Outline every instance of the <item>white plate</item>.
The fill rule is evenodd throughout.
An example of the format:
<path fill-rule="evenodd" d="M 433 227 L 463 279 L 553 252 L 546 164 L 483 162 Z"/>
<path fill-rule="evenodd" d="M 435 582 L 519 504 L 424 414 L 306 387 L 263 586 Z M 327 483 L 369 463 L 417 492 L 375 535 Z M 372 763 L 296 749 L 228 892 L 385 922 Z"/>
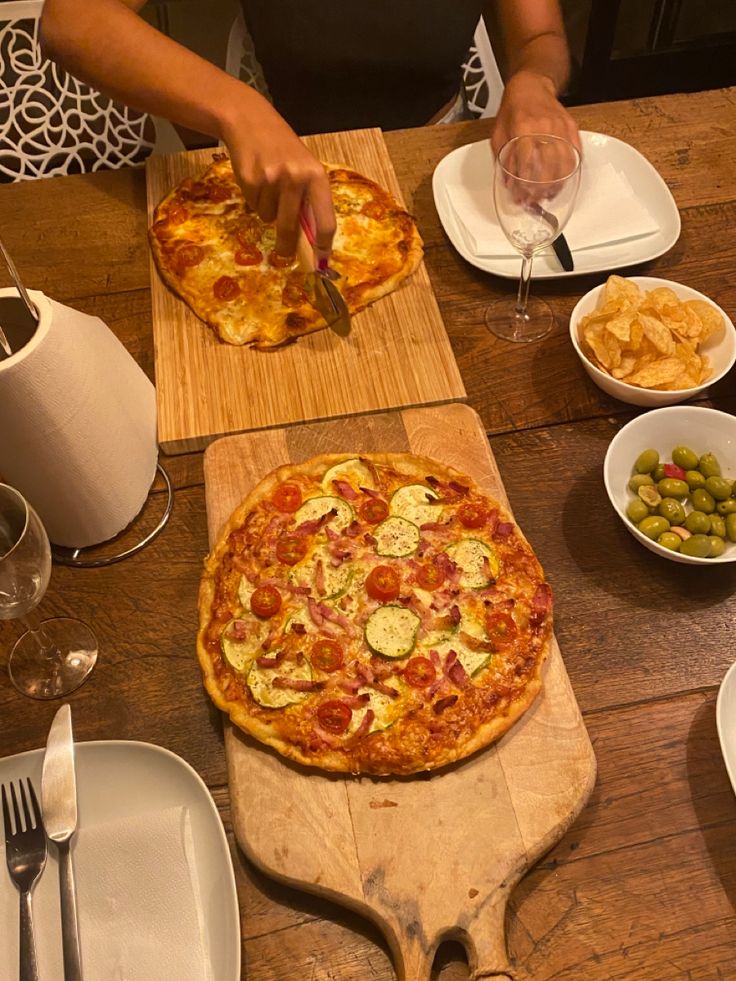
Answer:
<path fill-rule="evenodd" d="M 563 271 L 555 255 L 540 254 L 534 258 L 533 278 L 560 278 L 606 271 L 648 261 L 668 251 L 678 239 L 681 226 L 679 212 L 667 185 L 648 160 L 634 148 L 615 137 L 581 130 L 584 159 L 594 166 L 609 163 L 626 177 L 634 192 L 643 200 L 660 231 L 645 237 L 582 250 L 573 254 L 575 269 L 571 272 Z M 518 279 L 521 263 L 520 257 L 481 257 L 473 255 L 468 249 L 447 195 L 446 186 L 454 184 L 477 185 L 484 182 L 491 186 L 487 140 L 455 149 L 440 161 L 433 174 L 433 191 L 436 208 L 442 224 L 453 246 L 468 262 L 483 270 L 505 278 Z"/>
<path fill-rule="evenodd" d="M 716 706 L 716 721 L 720 744 L 726 767 L 734 792 L 736 792 L 736 662 L 729 669 L 724 677 L 719 689 Z"/>
<path fill-rule="evenodd" d="M 183 805 L 189 809 L 197 875 L 200 883 L 206 936 L 204 942 L 209 955 L 212 977 L 218 981 L 240 981 L 240 922 L 234 875 L 227 839 L 218 812 L 206 786 L 197 773 L 184 760 L 167 750 L 151 744 L 132 741 L 93 741 L 75 743 L 79 825 L 86 827 Z M 30 776 L 39 797 L 44 749 L 0 759 L 0 782 Z M 6 871 L 3 847 L 0 889 L 9 889 L 17 898 L 17 892 Z"/>

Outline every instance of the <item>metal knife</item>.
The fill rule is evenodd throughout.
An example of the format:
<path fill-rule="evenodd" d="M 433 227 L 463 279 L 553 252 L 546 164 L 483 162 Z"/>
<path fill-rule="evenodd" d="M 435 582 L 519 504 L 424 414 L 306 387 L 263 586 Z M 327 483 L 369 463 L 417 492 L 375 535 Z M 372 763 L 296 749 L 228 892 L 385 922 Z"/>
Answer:
<path fill-rule="evenodd" d="M 569 272 L 574 271 L 574 262 L 571 252 L 564 235 L 562 233 L 553 241 L 552 246 L 557 257 L 564 271 Z"/>
<path fill-rule="evenodd" d="M 313 251 L 314 239 L 310 225 L 303 211 L 300 216 L 301 229 L 298 242 L 297 253 L 300 266 L 307 273 L 314 292 L 315 305 L 327 323 L 328 327 L 340 336 L 345 337 L 350 333 L 351 327 L 350 315 L 347 305 L 334 280 L 339 279 L 339 274 L 328 267 L 322 268 L 315 268 Z"/>
<path fill-rule="evenodd" d="M 77 826 L 77 802 L 73 737 L 70 704 L 65 704 L 56 713 L 49 732 L 42 770 L 42 811 L 47 836 L 58 847 L 64 974 L 64 981 L 82 981 L 81 962 L 74 879 L 70 843 Z"/>

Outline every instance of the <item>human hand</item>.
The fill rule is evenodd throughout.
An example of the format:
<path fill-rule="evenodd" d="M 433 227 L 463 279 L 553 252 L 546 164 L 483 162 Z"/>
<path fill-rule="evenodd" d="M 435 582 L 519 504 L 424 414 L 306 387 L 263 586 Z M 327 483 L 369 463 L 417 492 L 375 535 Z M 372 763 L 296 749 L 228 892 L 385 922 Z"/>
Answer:
<path fill-rule="evenodd" d="M 495 156 L 504 144 L 514 137 L 529 134 L 548 134 L 565 138 L 580 151 L 582 150 L 580 137 L 577 125 L 558 100 L 552 81 L 545 75 L 523 69 L 510 78 L 504 90 L 502 101 L 491 132 L 491 144 Z"/>
<path fill-rule="evenodd" d="M 253 111 L 252 99 L 246 118 L 234 117 L 223 129 L 222 137 L 229 150 L 235 176 L 242 188 L 247 203 L 265 223 L 276 222 L 276 254 L 286 257 L 292 257 L 296 252 L 302 208 L 309 214 L 315 240 L 314 247 L 316 261 L 329 258 L 336 227 L 336 221 L 328 177 L 321 163 L 311 154 L 289 126 L 264 98 L 258 97 L 257 112 Z"/>

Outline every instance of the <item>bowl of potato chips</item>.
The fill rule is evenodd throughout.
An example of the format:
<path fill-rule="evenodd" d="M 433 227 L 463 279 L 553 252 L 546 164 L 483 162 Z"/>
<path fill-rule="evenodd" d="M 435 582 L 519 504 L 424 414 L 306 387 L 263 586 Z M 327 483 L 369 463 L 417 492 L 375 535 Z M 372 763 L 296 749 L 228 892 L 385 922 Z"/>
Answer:
<path fill-rule="evenodd" d="M 588 375 L 606 393 L 624 402 L 639 406 L 656 407 L 670 405 L 693 397 L 724 376 L 736 362 L 736 329 L 727 314 L 703 294 L 691 288 L 671 281 L 649 277 L 623 278 L 612 274 L 604 285 L 594 288 L 582 297 L 570 316 L 570 334 L 573 345 Z"/>
<path fill-rule="evenodd" d="M 697 565 L 716 565 L 736 561 L 736 416 L 703 406 L 680 405 L 666 407 L 643 413 L 625 424 L 613 438 L 606 453 L 603 469 L 604 483 L 611 504 L 631 535 L 652 552 L 675 562 Z"/>

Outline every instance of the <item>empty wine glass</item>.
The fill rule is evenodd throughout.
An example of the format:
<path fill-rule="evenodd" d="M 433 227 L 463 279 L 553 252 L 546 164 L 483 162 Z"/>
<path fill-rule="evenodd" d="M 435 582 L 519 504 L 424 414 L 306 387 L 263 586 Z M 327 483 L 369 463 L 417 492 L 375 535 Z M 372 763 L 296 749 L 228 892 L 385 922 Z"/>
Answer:
<path fill-rule="evenodd" d="M 529 296 L 533 256 L 553 242 L 563 230 L 572 212 L 580 182 L 581 162 L 579 151 L 564 138 L 549 135 L 538 134 L 515 137 L 502 147 L 495 162 L 493 187 L 496 211 L 499 224 L 510 243 L 522 256 L 521 274 L 516 302 L 505 299 L 497 301 L 486 311 L 486 325 L 496 336 L 516 342 L 527 342 L 540 339 L 548 333 L 554 322 L 552 310 L 544 300 Z"/>
<path fill-rule="evenodd" d="M 37 699 L 49 699 L 68 695 L 83 683 L 93 668 L 97 657 L 97 641 L 91 629 L 81 621 L 70 618 L 57 618 L 41 621 L 36 609 L 46 591 L 51 576 L 51 552 L 46 532 L 37 514 L 20 493 L 8 485 L 0 484 L 0 620 L 18 619 L 28 628 L 12 648 L 8 664 L 11 681 L 21 693 Z"/>

